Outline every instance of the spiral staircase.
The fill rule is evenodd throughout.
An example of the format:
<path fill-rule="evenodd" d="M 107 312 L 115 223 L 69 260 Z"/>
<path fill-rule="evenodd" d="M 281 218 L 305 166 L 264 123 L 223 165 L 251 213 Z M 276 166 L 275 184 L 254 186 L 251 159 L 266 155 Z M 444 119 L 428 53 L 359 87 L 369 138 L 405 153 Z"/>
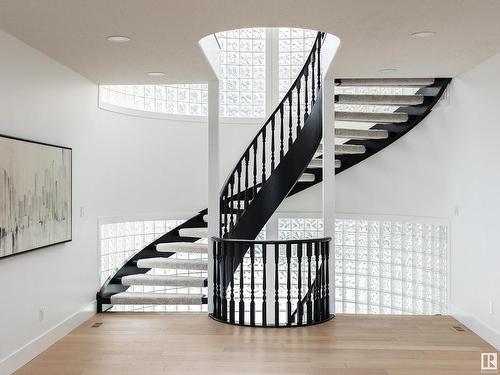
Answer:
<path fill-rule="evenodd" d="M 227 239 L 255 239 L 271 216 L 283 200 L 322 181 L 322 100 L 321 53 L 323 34 L 319 34 L 300 72 L 285 96 L 245 150 L 228 177 L 221 192 L 220 203 L 221 223 L 220 236 Z M 446 78 L 384 79 L 349 79 L 336 79 L 335 112 L 335 163 L 336 173 L 341 173 L 377 153 L 407 133 L 428 115 L 440 99 L 450 81 Z M 113 305 L 200 305 L 209 303 L 207 294 L 208 278 L 207 209 L 166 233 L 127 260 L 103 285 L 97 295 L 98 312 L 108 311 Z M 235 256 L 236 261 L 224 279 L 229 280 L 242 260 L 248 248 L 241 248 Z M 135 286 L 149 286 L 160 287 L 170 291 L 148 293 L 128 291 Z M 159 269 L 168 271 L 160 275 L 154 272 Z M 179 293 L 180 289 L 190 293 Z"/>

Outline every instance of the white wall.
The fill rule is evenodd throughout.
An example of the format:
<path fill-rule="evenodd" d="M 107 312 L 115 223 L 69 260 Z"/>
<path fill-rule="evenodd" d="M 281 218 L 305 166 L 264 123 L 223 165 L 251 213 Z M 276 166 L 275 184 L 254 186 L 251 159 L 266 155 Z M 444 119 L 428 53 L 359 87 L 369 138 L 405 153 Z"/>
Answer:
<path fill-rule="evenodd" d="M 458 209 L 458 215 L 452 218 L 451 269 L 452 274 L 451 287 L 451 302 L 457 316 L 500 349 L 500 246 L 498 241 L 500 202 L 499 188 L 500 184 L 500 170 L 498 166 L 500 159 L 500 129 L 498 120 L 500 76 L 500 53 L 454 80 L 451 101 L 452 105 L 446 110 L 445 120 L 450 132 L 451 154 L 451 164 L 450 197 Z M 490 300 L 493 306 L 493 315 L 489 310 Z"/>
<path fill-rule="evenodd" d="M 99 109 L 97 131 L 96 154 L 99 161 L 98 176 L 99 186 L 98 205 L 99 216 L 117 216 L 134 214 L 160 214 L 182 212 L 195 212 L 207 208 L 207 158 L 208 152 L 206 119 L 186 121 L 137 117 Z M 221 125 L 221 178 L 223 182 L 246 146 L 248 145 L 261 125 L 261 121 L 244 123 L 226 122 Z"/>
<path fill-rule="evenodd" d="M 6 358 L 51 328 L 72 317 L 65 327 L 70 330 L 72 322 L 79 322 L 79 312 L 94 300 L 98 279 L 95 269 L 97 265 L 95 192 L 97 188 L 93 174 L 95 164 L 94 149 L 97 86 L 68 69 L 27 46 L 0 30 L 0 133 L 49 143 L 73 147 L 73 241 L 71 242 L 0 260 L 0 373 L 7 373 L 43 348 L 46 342 L 39 340 L 13 356 Z M 39 307 L 46 307 L 44 321 L 38 320 Z M 86 216 L 80 219 L 79 206 L 87 207 Z"/>

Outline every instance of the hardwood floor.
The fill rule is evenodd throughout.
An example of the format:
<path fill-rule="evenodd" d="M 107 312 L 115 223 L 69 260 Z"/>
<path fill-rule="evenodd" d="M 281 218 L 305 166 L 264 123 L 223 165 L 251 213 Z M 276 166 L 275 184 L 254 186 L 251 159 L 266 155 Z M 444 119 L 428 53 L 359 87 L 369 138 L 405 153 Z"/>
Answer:
<path fill-rule="evenodd" d="M 455 332 L 451 326 L 460 325 L 454 318 L 442 316 L 392 316 L 340 315 L 328 323 L 310 327 L 282 329 L 271 329 L 236 327 L 215 322 L 203 314 L 97 314 L 18 371 L 16 375 L 94 375 L 221 374 L 251 373 L 256 374 L 348 374 L 377 375 L 381 374 L 428 375 L 445 375 L 480 374 L 480 352 L 496 352 L 493 348 L 468 329 L 464 332 Z M 104 323 L 98 328 L 90 327 L 96 322 Z"/>

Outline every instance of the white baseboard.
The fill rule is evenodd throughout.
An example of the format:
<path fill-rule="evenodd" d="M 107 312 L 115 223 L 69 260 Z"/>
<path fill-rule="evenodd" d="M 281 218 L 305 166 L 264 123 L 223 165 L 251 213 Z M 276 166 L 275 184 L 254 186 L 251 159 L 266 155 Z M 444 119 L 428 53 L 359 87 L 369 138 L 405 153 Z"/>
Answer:
<path fill-rule="evenodd" d="M 32 340 L 22 347 L 6 357 L 0 360 L 0 375 L 9 375 L 27 363 L 47 349 L 56 342 L 94 315 L 96 311 L 96 303 L 95 301 L 86 306 L 81 310 L 71 315 L 39 336 Z"/>
<path fill-rule="evenodd" d="M 474 316 L 469 314 L 458 308 L 452 305 L 450 309 L 452 316 L 463 324 L 487 342 L 491 345 L 497 350 L 500 351 L 500 332 L 480 320 Z"/>

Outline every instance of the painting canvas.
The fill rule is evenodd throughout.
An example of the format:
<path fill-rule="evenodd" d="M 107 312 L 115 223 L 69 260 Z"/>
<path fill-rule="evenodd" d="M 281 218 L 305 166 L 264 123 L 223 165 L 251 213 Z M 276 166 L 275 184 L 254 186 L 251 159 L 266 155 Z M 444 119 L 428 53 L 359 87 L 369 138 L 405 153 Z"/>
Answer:
<path fill-rule="evenodd" d="M 17 254 L 72 240 L 72 152 L 70 148 L 62 147 L 13 138 L 0 135 L 0 258 Z"/>

